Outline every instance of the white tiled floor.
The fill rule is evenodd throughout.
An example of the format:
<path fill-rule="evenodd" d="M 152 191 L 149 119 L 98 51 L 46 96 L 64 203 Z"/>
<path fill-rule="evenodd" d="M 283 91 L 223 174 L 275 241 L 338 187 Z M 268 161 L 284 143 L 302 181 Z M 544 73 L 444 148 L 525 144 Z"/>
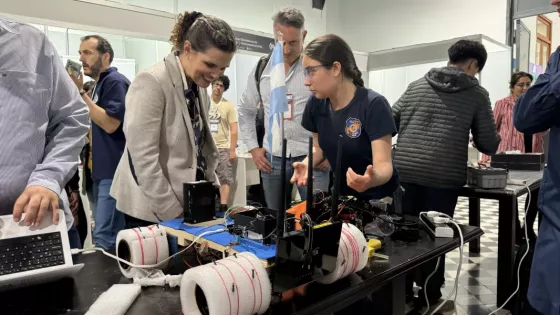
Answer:
<path fill-rule="evenodd" d="M 459 277 L 459 287 L 456 306 L 458 314 L 488 315 L 492 311 L 496 309 L 498 241 L 498 202 L 490 200 L 481 200 L 481 227 L 485 233 L 481 238 L 481 250 L 480 254 L 472 254 L 468 252 L 468 243 L 464 249 L 462 270 Z M 446 255 L 446 284 L 443 290 L 444 297 L 452 290 L 460 257 L 459 249 Z M 468 198 L 460 198 L 455 213 L 454 217 L 460 224 L 468 224 Z M 520 206 L 524 205 L 525 197 L 520 197 L 519 202 Z M 499 311 L 498 315 L 507 314 L 510 312 L 504 311 Z M 524 216 L 521 212 L 520 219 Z"/>

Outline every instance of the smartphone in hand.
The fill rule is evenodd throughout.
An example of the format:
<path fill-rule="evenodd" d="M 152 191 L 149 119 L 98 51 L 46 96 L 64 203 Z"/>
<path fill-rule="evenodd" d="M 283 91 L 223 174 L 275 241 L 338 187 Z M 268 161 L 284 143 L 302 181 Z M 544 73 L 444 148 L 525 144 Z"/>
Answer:
<path fill-rule="evenodd" d="M 73 76 L 77 77 L 80 75 L 82 66 L 80 63 L 68 59 L 65 67 L 69 74 L 73 75 Z"/>

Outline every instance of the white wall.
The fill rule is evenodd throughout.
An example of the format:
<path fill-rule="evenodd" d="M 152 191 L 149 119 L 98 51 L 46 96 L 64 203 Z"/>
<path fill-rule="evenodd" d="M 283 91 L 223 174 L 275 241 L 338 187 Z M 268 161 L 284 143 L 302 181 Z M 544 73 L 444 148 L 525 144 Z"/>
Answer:
<path fill-rule="evenodd" d="M 130 10 L 125 7 L 112 7 L 83 1 L 69 0 L 0 0 L 0 15 L 6 15 L 10 17 L 15 17 L 24 22 L 49 25 L 75 29 L 85 29 L 93 31 L 136 37 L 164 40 L 168 39 L 174 23 L 173 15 L 162 13 L 157 14 Z"/>
<path fill-rule="evenodd" d="M 338 10 L 340 17 L 329 15 L 328 32 L 334 32 L 346 39 L 354 50 L 369 52 L 437 41 L 474 34 L 483 34 L 505 44 L 506 34 L 506 24 L 507 0 L 424 0 L 420 1 L 400 0 L 358 0 L 348 1 L 342 6 L 342 0 L 328 0 L 329 11 Z"/>
<path fill-rule="evenodd" d="M 85 29 L 121 35 L 162 40 L 168 39 L 174 23 L 174 14 L 149 10 L 134 6 L 124 5 L 104 0 L 16 0 L 0 0 L 0 14 L 19 18 L 23 17 L 25 22 L 50 25 L 76 29 Z M 179 12 L 196 10 L 208 14 L 214 15 L 227 21 L 232 27 L 268 33 L 272 34 L 272 16 L 275 11 L 288 6 L 299 8 L 303 13 L 306 19 L 306 27 L 309 33 L 308 39 L 324 34 L 327 26 L 327 4 L 323 11 L 312 9 L 311 0 L 238 0 L 234 1 L 226 0 L 178 0 L 178 8 Z M 161 10 L 170 10 L 170 0 L 166 0 L 160 3 L 159 0 L 128 0 L 129 3 L 147 6 Z"/>
<path fill-rule="evenodd" d="M 312 9 L 312 0 L 209 0 L 179 0 L 178 6 L 180 11 L 191 10 L 199 11 L 214 15 L 223 19 L 235 27 L 253 30 L 271 34 L 273 32 L 272 27 L 272 17 L 275 12 L 285 7 L 294 7 L 300 9 L 304 15 L 306 20 L 306 27 L 308 31 L 308 40 L 325 33 L 327 26 L 327 14 L 329 1 L 327 1 L 323 12 L 317 9 Z"/>

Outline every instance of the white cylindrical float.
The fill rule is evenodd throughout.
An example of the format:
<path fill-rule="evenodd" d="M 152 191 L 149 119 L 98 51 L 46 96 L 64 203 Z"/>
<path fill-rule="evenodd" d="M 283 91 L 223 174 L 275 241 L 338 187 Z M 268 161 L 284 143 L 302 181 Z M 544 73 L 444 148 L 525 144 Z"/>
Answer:
<path fill-rule="evenodd" d="M 166 232 L 164 228 L 158 225 L 152 225 L 152 226 L 123 230 L 118 233 L 116 244 L 116 253 L 118 257 L 127 261 L 135 265 L 156 265 L 169 257 L 169 247 Z M 121 262 L 117 262 L 121 271 L 126 278 L 133 278 L 136 274 L 135 269 Z M 157 269 L 164 269 L 168 263 L 163 263 Z"/>
<path fill-rule="evenodd" d="M 358 228 L 351 224 L 347 223 L 343 223 L 337 259 L 336 269 L 331 274 L 323 275 L 319 269 L 314 277 L 316 282 L 324 284 L 330 284 L 351 274 L 360 271 L 367 265 L 368 259 L 368 251 L 367 242 L 362 232 Z"/>
<path fill-rule="evenodd" d="M 272 295 L 272 289 L 269 277 L 262 263 L 254 254 L 246 252 L 187 270 L 182 276 L 180 295 L 183 315 L 199 315 L 203 314 L 218 315 L 228 315 L 235 314 L 242 315 L 263 314 L 269 307 Z"/>

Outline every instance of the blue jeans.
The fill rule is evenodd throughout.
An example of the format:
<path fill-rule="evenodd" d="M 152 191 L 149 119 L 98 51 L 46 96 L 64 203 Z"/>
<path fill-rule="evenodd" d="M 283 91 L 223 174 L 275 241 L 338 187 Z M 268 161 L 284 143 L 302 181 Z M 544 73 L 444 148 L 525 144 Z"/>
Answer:
<path fill-rule="evenodd" d="M 281 209 L 281 158 L 274 156 L 272 161 L 273 171 L 270 173 L 261 172 L 262 182 L 266 201 L 268 208 L 276 210 Z M 291 201 L 292 184 L 290 184 L 290 180 L 293 174 L 293 163 L 303 161 L 307 156 L 299 156 L 286 159 L 286 195 L 286 206 L 288 209 Z M 329 171 L 314 170 L 313 190 L 327 191 L 329 183 Z M 304 201 L 307 197 L 306 186 L 297 188 L 302 199 Z M 266 153 L 266 157 L 270 162 L 270 155 Z"/>
<path fill-rule="evenodd" d="M 92 200 L 96 200 L 95 227 L 93 235 L 96 246 L 105 249 L 114 249 L 116 244 L 116 239 L 118 232 L 125 228 L 125 223 L 124 214 L 116 209 L 116 200 L 110 196 L 110 191 L 112 180 L 110 179 L 103 179 L 105 180 L 95 181 L 93 190 L 95 194 L 92 196 Z"/>
<path fill-rule="evenodd" d="M 82 246 L 80 238 L 78 231 L 75 227 L 73 227 L 69 230 L 68 231 L 68 235 L 70 247 L 72 249 L 82 249 Z"/>
<path fill-rule="evenodd" d="M 83 248 L 83 244 L 81 243 L 80 236 L 78 232 L 77 228 L 73 227 L 69 230 L 68 231 L 68 235 L 70 247 L 72 249 L 81 249 Z M 76 255 L 72 255 L 73 263 L 76 264 L 76 260 L 79 255 L 80 254 L 74 254 Z"/>

